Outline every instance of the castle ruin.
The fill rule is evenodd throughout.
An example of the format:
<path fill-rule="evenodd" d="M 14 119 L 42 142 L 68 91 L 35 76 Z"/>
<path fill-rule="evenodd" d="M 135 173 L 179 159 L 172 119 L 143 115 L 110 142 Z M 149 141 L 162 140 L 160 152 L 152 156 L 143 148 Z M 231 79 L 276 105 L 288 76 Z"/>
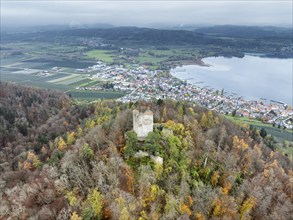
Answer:
<path fill-rule="evenodd" d="M 138 139 L 142 140 L 146 138 L 148 134 L 148 133 L 153 131 L 153 112 L 149 110 L 145 111 L 144 113 L 140 112 L 137 110 L 133 110 L 133 129 L 136 133 L 138 137 Z"/>

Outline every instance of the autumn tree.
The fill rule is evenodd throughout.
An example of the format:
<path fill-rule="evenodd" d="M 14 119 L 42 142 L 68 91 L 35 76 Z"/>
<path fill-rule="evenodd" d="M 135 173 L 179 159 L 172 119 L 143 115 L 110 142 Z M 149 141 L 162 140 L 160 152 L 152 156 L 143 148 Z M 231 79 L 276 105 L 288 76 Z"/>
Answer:
<path fill-rule="evenodd" d="M 82 208 L 82 218 L 86 220 L 95 219 L 100 219 L 102 216 L 103 201 L 103 197 L 100 192 L 96 189 L 93 189 L 88 195 L 86 200 L 84 202 Z"/>

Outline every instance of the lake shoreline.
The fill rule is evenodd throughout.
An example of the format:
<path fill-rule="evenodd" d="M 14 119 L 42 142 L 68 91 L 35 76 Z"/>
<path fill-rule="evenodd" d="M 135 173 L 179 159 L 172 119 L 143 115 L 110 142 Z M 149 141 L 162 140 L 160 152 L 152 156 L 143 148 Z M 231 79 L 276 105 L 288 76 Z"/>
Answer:
<path fill-rule="evenodd" d="M 290 100 L 290 96 L 284 97 L 284 94 L 289 93 L 277 88 L 285 88 L 288 92 L 293 87 L 284 83 L 284 81 L 279 84 L 275 83 L 280 81 L 280 77 L 284 79 L 288 78 L 288 71 L 292 67 L 283 62 L 288 62 L 283 59 L 279 59 L 249 55 L 242 59 L 219 57 L 206 57 L 201 60 L 186 60 L 174 62 L 174 67 L 170 69 L 172 76 L 189 83 L 203 88 L 203 85 L 199 86 L 196 82 L 200 81 L 214 90 L 218 90 L 223 88 L 230 93 L 235 93 L 249 100 L 260 100 L 262 96 L 269 100 L 277 100 L 290 105 L 293 104 Z M 275 74 L 282 69 L 283 78 Z M 267 79 L 267 83 L 262 83 L 262 87 L 261 90 L 259 82 Z M 259 74 L 260 70 L 265 71 L 266 75 Z M 250 85 L 251 89 L 247 90 L 247 85 Z M 268 68 L 269 63 L 273 63 L 271 67 Z M 277 68 L 277 66 L 283 66 L 283 68 Z M 215 73 L 217 72 L 221 73 L 221 75 Z M 269 71 L 271 75 L 267 75 Z M 253 77 L 254 81 L 250 81 Z M 221 62 L 217 61 L 219 58 Z M 272 85 L 269 87 L 265 85 Z M 249 63 L 249 66 L 245 63 Z M 179 71 L 176 71 L 177 67 Z M 275 88 L 273 91 L 271 88 Z M 184 71 L 181 70 L 183 67 Z"/>
<path fill-rule="evenodd" d="M 171 69 L 173 69 L 177 67 L 182 67 L 184 65 L 195 65 L 207 67 L 213 66 L 211 65 L 206 63 L 201 59 L 197 59 L 195 60 L 184 60 L 168 61 L 164 63 L 167 64 L 171 66 Z"/>

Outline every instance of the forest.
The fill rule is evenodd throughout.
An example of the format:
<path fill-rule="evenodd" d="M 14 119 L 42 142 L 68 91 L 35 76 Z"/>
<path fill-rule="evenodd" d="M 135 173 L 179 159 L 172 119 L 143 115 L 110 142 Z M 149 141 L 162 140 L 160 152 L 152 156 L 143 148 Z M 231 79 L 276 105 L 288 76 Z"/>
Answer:
<path fill-rule="evenodd" d="M 234 124 L 223 116 L 188 102 L 167 100 L 142 101 L 134 103 L 122 103 L 112 100 L 83 103 L 79 103 L 61 92 L 45 89 L 39 89 L 0 82 L 0 197 L 0 219 L 69 219 L 73 220 L 108 219 L 122 220 L 135 219 L 143 220 L 152 219 L 274 219 L 287 220 L 293 217 L 293 181 L 292 160 L 285 155 L 275 151 L 268 139 L 261 137 L 258 130 Z M 151 110 L 154 115 L 154 129 L 142 142 L 133 130 L 133 119 L 132 112 L 135 108 L 141 111 Z M 152 160 L 152 156 L 160 156 L 163 160 L 163 164 Z M 137 156 L 140 151 L 151 155 L 142 157 Z"/>

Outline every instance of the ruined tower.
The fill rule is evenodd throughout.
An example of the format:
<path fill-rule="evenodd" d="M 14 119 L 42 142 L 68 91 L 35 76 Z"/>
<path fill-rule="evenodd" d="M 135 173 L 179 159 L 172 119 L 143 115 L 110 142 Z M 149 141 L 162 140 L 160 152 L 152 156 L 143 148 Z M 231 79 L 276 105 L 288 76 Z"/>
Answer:
<path fill-rule="evenodd" d="M 145 139 L 143 138 L 147 137 L 148 133 L 153 131 L 153 112 L 149 110 L 145 111 L 144 113 L 140 112 L 137 110 L 133 110 L 133 129 L 136 133 L 138 137 L 138 139 Z"/>

